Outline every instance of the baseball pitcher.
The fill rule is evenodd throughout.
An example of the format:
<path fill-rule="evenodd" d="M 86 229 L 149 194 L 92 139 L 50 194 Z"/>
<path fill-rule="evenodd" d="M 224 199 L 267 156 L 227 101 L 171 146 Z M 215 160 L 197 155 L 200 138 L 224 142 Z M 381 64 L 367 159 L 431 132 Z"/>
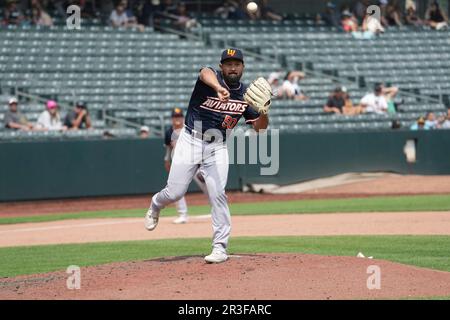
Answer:
<path fill-rule="evenodd" d="M 219 263 L 228 260 L 227 249 L 231 228 L 231 220 L 225 190 L 228 173 L 228 154 L 226 139 L 230 132 L 236 125 L 242 116 L 257 131 L 267 128 L 269 122 L 267 114 L 270 106 L 272 93 L 271 88 L 267 81 L 261 77 L 254 81 L 247 87 L 240 82 L 244 69 L 244 59 L 242 51 L 234 48 L 223 50 L 219 66 L 221 70 L 216 70 L 210 67 L 205 67 L 201 69 L 190 99 L 184 125 L 176 145 L 166 187 L 152 197 L 151 203 L 145 217 L 144 227 L 150 231 L 155 229 L 159 221 L 160 211 L 168 205 L 182 198 L 195 174 L 199 169 L 206 183 L 210 203 L 212 207 L 212 220 L 213 234 L 212 253 L 204 258 L 207 263 Z"/>

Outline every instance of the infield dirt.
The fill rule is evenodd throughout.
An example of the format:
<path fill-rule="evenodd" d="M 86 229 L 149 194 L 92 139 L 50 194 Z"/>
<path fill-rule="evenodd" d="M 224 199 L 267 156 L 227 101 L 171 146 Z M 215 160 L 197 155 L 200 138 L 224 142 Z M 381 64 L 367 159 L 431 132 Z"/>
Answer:
<path fill-rule="evenodd" d="M 182 299 L 205 299 L 209 300 L 222 299 L 261 299 L 265 300 L 288 299 L 354 299 L 399 298 L 450 295 L 450 273 L 414 267 L 386 261 L 352 257 L 337 257 L 301 254 L 262 254 L 232 256 L 229 261 L 216 265 L 205 264 L 202 257 L 182 257 L 158 259 L 138 262 L 117 263 L 81 269 L 81 288 L 77 290 L 68 290 L 66 284 L 68 274 L 59 272 L 0 280 L 0 299 Z M 377 282 L 372 280 L 371 265 L 379 268 L 380 282 L 377 290 Z"/>

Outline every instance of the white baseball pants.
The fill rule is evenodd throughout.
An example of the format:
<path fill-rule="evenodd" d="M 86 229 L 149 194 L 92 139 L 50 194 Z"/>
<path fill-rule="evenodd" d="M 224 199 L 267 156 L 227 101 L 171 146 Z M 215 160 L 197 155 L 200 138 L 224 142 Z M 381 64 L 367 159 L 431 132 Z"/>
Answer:
<path fill-rule="evenodd" d="M 153 196 L 151 205 L 153 210 L 158 212 L 163 209 L 168 205 L 182 198 L 198 169 L 204 177 L 212 210 L 213 248 L 225 252 L 227 248 L 231 229 L 231 219 L 225 192 L 225 187 L 227 182 L 229 161 L 226 143 L 220 142 L 213 142 L 209 143 L 198 138 L 192 136 L 183 128 L 176 145 L 167 183 L 167 185 L 164 189 Z"/>
<path fill-rule="evenodd" d="M 176 202 L 177 211 L 180 215 L 181 216 L 187 216 L 188 214 L 188 208 L 185 197 L 184 196 L 179 200 Z M 194 174 L 193 179 L 202 191 L 208 198 L 209 200 L 208 194 L 207 187 L 205 183 L 197 176 L 200 174 L 199 170 Z"/>

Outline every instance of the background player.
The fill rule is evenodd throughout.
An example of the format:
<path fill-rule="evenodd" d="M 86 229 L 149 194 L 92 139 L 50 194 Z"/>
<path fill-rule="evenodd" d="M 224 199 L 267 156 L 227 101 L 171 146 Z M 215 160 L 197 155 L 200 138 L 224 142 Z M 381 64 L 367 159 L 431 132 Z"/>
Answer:
<path fill-rule="evenodd" d="M 153 196 L 150 207 L 145 217 L 145 228 L 150 231 L 155 229 L 159 220 L 160 211 L 169 204 L 183 197 L 193 177 L 199 168 L 205 180 L 212 209 L 213 243 L 213 249 L 211 254 L 205 257 L 206 262 L 217 263 L 226 261 L 228 257 L 226 252 L 231 229 L 231 220 L 225 190 L 228 173 L 228 151 L 225 143 L 228 131 L 234 128 L 243 115 L 247 123 L 252 124 L 256 131 L 267 128 L 268 122 L 267 109 L 261 114 L 250 107 L 244 99 L 244 95 L 248 97 L 246 87 L 240 82 L 244 69 L 244 60 L 242 52 L 237 49 L 231 48 L 223 51 L 220 63 L 220 71 L 206 66 L 201 69 L 190 100 L 184 126 L 178 139 L 166 187 L 161 191 Z M 270 86 L 267 82 L 269 92 L 258 90 L 261 95 L 256 95 L 257 101 L 266 100 L 264 106 L 268 107 L 270 103 Z M 249 87 L 255 87 L 253 82 Z"/>
<path fill-rule="evenodd" d="M 166 130 L 165 135 L 165 140 L 166 152 L 164 160 L 165 167 L 168 173 L 170 172 L 170 168 L 175 147 L 177 141 L 180 133 L 184 125 L 184 118 L 183 111 L 179 108 L 174 108 L 171 115 L 172 119 L 172 125 Z M 176 224 L 188 223 L 188 209 L 186 201 L 184 196 L 179 200 L 177 202 L 177 210 L 179 214 L 178 218 L 173 221 Z M 208 196 L 206 185 L 204 180 L 202 176 L 198 170 L 193 179 L 201 190 Z"/>

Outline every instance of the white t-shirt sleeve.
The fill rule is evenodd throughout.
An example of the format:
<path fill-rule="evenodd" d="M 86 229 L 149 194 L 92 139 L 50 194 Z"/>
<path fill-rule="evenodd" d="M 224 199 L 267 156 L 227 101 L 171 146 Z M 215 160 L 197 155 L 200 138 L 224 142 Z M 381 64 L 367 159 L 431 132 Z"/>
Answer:
<path fill-rule="evenodd" d="M 369 106 L 373 107 L 374 101 L 373 97 L 374 98 L 373 94 L 367 94 L 361 99 L 360 104 L 362 104 L 368 106 Z"/>
<path fill-rule="evenodd" d="M 290 95 L 295 95 L 295 88 L 293 88 L 293 85 L 287 80 L 285 80 L 282 85 L 283 92 L 288 93 Z"/>
<path fill-rule="evenodd" d="M 379 106 L 382 112 L 383 111 L 387 111 L 388 107 L 388 104 L 386 98 L 383 96 L 382 95 L 379 99 Z"/>
<path fill-rule="evenodd" d="M 62 123 L 58 117 L 52 121 L 52 119 L 49 112 L 47 111 L 43 111 L 38 118 L 37 122 L 37 126 L 40 128 L 44 128 L 50 130 L 61 130 L 62 128 Z"/>
<path fill-rule="evenodd" d="M 38 118 L 37 122 L 37 126 L 41 128 L 46 128 L 48 129 L 51 125 L 50 120 L 50 116 L 48 112 L 47 111 L 43 111 Z"/>
<path fill-rule="evenodd" d="M 62 123 L 58 117 L 51 125 L 50 130 L 61 130 L 62 128 Z"/>
<path fill-rule="evenodd" d="M 126 23 L 128 19 L 126 14 L 125 12 L 123 13 L 119 16 L 115 10 L 113 10 L 110 16 L 110 21 L 113 22 L 115 23 L 113 24 L 120 26 Z"/>
<path fill-rule="evenodd" d="M 110 15 L 110 18 L 109 19 L 111 23 L 114 22 L 116 22 L 117 19 L 117 15 L 115 11 L 112 11 Z"/>

